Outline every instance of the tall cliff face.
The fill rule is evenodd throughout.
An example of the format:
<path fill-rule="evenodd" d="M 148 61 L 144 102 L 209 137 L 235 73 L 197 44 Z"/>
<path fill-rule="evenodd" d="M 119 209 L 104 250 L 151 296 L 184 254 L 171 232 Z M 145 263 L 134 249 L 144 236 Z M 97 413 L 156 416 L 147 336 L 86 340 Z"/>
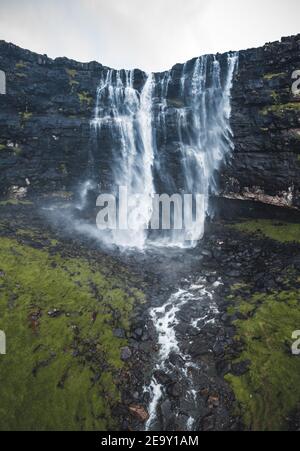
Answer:
<path fill-rule="evenodd" d="M 239 52 L 239 67 L 232 93 L 232 116 L 231 121 L 234 134 L 235 151 L 231 164 L 225 170 L 223 174 L 223 192 L 239 195 L 249 198 L 286 205 L 300 206 L 299 188 L 300 190 L 300 97 L 295 95 L 292 90 L 294 81 L 292 77 L 294 72 L 300 69 L 300 35 L 288 38 L 284 38 L 279 42 L 268 44 L 261 48 Z"/>
<path fill-rule="evenodd" d="M 100 79 L 107 73 L 107 68 L 95 62 L 84 64 L 62 58 L 52 60 L 45 56 L 38 55 L 0 41 L 0 69 L 6 73 L 6 94 L 0 96 L 0 192 L 3 196 L 11 193 L 17 188 L 25 188 L 28 194 L 51 194 L 55 192 L 74 192 L 80 181 L 86 179 L 93 163 L 94 172 L 104 186 L 109 185 L 110 144 L 108 135 L 96 153 L 91 127 L 96 101 L 96 94 Z M 255 198 L 264 202 L 279 203 L 286 205 L 300 206 L 300 98 L 295 96 L 291 90 L 293 71 L 300 69 L 300 34 L 263 47 L 239 52 L 239 64 L 233 81 L 231 125 L 234 133 L 235 149 L 231 158 L 219 172 L 218 194 L 230 197 Z M 176 116 L 184 101 L 181 94 L 182 73 L 195 63 L 194 59 L 185 65 L 177 65 L 168 73 L 154 75 L 157 80 L 169 79 L 166 95 L 165 114 L 168 119 L 167 133 L 158 130 L 158 135 L 167 137 L 164 142 L 158 138 L 161 162 L 172 168 L 173 178 L 177 178 L 177 163 L 176 142 L 174 125 Z M 134 88 L 141 93 L 147 77 L 142 71 L 136 70 L 134 74 Z M 217 55 L 220 66 L 224 66 L 228 55 Z"/>

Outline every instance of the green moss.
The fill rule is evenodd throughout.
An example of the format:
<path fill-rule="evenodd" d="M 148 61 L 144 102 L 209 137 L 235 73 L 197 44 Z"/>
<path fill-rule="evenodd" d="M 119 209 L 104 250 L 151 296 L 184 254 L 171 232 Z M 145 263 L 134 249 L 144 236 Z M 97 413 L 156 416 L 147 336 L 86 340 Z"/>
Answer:
<path fill-rule="evenodd" d="M 9 200 L 1 201 L 0 202 L 0 206 L 5 206 L 12 205 L 10 206 L 25 205 L 32 205 L 32 202 L 27 200 L 11 199 L 7 199 Z"/>
<path fill-rule="evenodd" d="M 239 291 L 239 290 L 248 288 L 249 285 L 245 283 L 237 283 L 233 285 L 232 284 L 231 290 L 234 292 Z"/>
<path fill-rule="evenodd" d="M 233 225 L 233 227 L 242 232 L 251 233 L 258 233 L 263 235 L 274 240 L 282 242 L 296 242 L 300 243 L 300 224 L 281 222 L 269 220 L 250 220 L 252 221 L 247 221 Z"/>
<path fill-rule="evenodd" d="M 77 75 L 77 70 L 73 69 L 66 69 L 66 73 L 68 74 L 69 78 L 69 84 L 72 90 L 72 92 L 74 88 L 80 84 L 76 79 L 75 81 L 75 79 Z"/>
<path fill-rule="evenodd" d="M 255 308 L 255 305 L 249 297 L 246 301 L 242 298 L 242 294 L 249 293 L 250 285 L 245 283 L 237 283 L 231 286 L 231 294 L 226 297 L 230 301 L 234 301 L 234 303 L 231 302 L 232 305 L 228 308 L 228 314 L 232 316 L 239 312 L 245 315 L 249 315 Z"/>
<path fill-rule="evenodd" d="M 78 93 L 78 97 L 81 104 L 87 104 L 89 107 L 92 104 L 93 100 L 93 98 L 85 91 L 83 92 Z"/>
<path fill-rule="evenodd" d="M 74 80 L 70 80 L 69 83 L 72 88 L 74 88 L 74 87 L 79 85 L 80 83 L 78 81 Z"/>
<path fill-rule="evenodd" d="M 77 70 L 73 69 L 66 69 L 66 72 L 70 78 L 75 78 L 77 74 Z"/>
<path fill-rule="evenodd" d="M 118 385 L 123 364 L 120 357 L 120 350 L 128 341 L 114 337 L 113 328 L 129 328 L 130 317 L 136 296 L 120 277 L 120 269 L 117 276 L 112 276 L 108 267 L 80 258 L 64 258 L 50 249 L 58 243 L 52 239 L 49 249 L 35 249 L 8 238 L 0 238 L 0 329 L 5 331 L 7 338 L 7 355 L 0 357 L 0 430 L 113 430 L 116 426 L 110 411 L 120 400 Z M 55 309 L 60 314 L 50 316 Z"/>
<path fill-rule="evenodd" d="M 49 197 L 66 200 L 68 201 L 72 199 L 74 195 L 74 193 L 70 191 L 54 191 L 48 196 L 45 197 Z M 63 206 L 60 207 L 64 208 Z"/>
<path fill-rule="evenodd" d="M 270 95 L 271 95 L 271 97 L 275 103 L 275 104 L 279 104 L 280 96 L 276 91 L 272 91 Z"/>
<path fill-rule="evenodd" d="M 23 121 L 25 121 L 29 120 L 32 116 L 33 114 L 31 112 L 27 112 L 27 111 L 25 112 L 20 112 L 19 114 L 21 117 Z"/>
<path fill-rule="evenodd" d="M 14 151 L 14 155 L 19 156 L 21 155 L 23 151 L 22 147 L 17 147 L 19 148 L 15 148 Z"/>
<path fill-rule="evenodd" d="M 21 69 L 26 68 L 28 63 L 23 61 L 20 61 L 15 65 L 16 69 Z"/>
<path fill-rule="evenodd" d="M 27 112 L 21 112 L 19 113 L 21 125 L 22 129 L 23 128 L 25 127 L 27 121 L 29 121 L 33 115 L 31 112 L 25 111 Z M 17 154 L 20 152 L 20 149 L 14 152 Z"/>
<path fill-rule="evenodd" d="M 230 374 L 226 376 L 226 380 L 231 384 L 238 402 L 246 427 L 252 430 L 274 431 L 286 429 L 286 418 L 300 403 L 300 386 L 299 382 L 300 366 L 300 359 L 292 355 L 291 347 L 292 343 L 292 333 L 299 329 L 300 319 L 300 308 L 299 301 L 300 291 L 285 291 L 270 295 L 260 294 L 253 297 L 247 304 L 255 307 L 255 314 L 243 321 L 239 320 L 235 322 L 237 330 L 237 341 L 243 340 L 244 349 L 238 361 L 244 361 L 249 360 L 251 363 L 249 371 L 244 375 L 240 377 Z M 245 302 L 237 298 L 236 308 L 244 309 Z"/>
<path fill-rule="evenodd" d="M 268 73 L 264 75 L 264 79 L 267 80 L 272 80 L 273 78 L 277 78 L 281 76 L 285 76 L 286 74 L 283 72 L 279 73 Z"/>
<path fill-rule="evenodd" d="M 16 73 L 16 76 L 20 78 L 27 78 L 27 75 L 24 73 Z"/>
<path fill-rule="evenodd" d="M 63 175 L 67 175 L 68 173 L 67 169 L 66 164 L 64 164 L 64 163 L 60 165 L 60 171 Z"/>
<path fill-rule="evenodd" d="M 274 113 L 279 115 L 283 115 L 288 111 L 300 111 L 300 102 L 289 102 L 291 103 L 282 104 L 278 104 L 266 107 L 265 108 L 261 110 L 261 114 L 266 115 L 270 113 Z"/>
<path fill-rule="evenodd" d="M 0 144 L 0 151 L 9 151 L 15 153 L 17 153 L 21 148 L 19 144 L 14 144 L 9 146 L 4 144 Z"/>

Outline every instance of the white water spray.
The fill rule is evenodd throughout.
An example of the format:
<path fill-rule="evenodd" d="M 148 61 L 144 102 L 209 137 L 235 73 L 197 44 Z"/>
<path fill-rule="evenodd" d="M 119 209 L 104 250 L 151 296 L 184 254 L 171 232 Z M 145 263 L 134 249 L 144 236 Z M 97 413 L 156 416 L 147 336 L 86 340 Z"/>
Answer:
<path fill-rule="evenodd" d="M 209 195 L 217 190 L 215 176 L 221 164 L 233 151 L 232 133 L 230 123 L 231 106 L 230 97 L 237 60 L 237 54 L 228 54 L 227 59 L 222 62 L 216 57 L 208 56 L 201 57 L 184 65 L 179 83 L 176 79 L 176 72 L 172 70 L 162 74 L 149 74 L 141 90 L 135 82 L 135 72 L 107 70 L 98 87 L 95 114 L 92 125 L 97 138 L 97 152 L 108 151 L 112 184 L 112 194 L 116 194 L 119 186 L 126 186 L 129 195 L 128 214 L 133 230 L 113 230 L 110 234 L 110 241 L 122 247 L 143 249 L 149 244 L 163 246 L 191 247 L 196 245 L 203 235 L 208 206 Z M 150 239 L 147 231 L 153 210 L 153 197 L 155 192 L 175 194 L 179 192 L 193 195 L 201 194 L 201 205 L 198 204 L 197 220 L 193 217 L 186 218 L 193 227 L 190 241 L 185 230 L 179 231 L 172 230 Z"/>
<path fill-rule="evenodd" d="M 180 345 L 176 335 L 176 328 L 180 322 L 178 316 L 181 310 L 186 304 L 195 305 L 202 305 L 203 311 L 203 316 L 191 321 L 191 326 L 199 330 L 207 324 L 213 321 L 216 316 L 219 312 L 213 299 L 215 290 L 221 282 L 220 281 L 208 288 L 204 279 L 200 278 L 196 284 L 192 284 L 187 290 L 180 289 L 170 297 L 168 301 L 161 307 L 154 308 L 150 310 L 150 316 L 157 333 L 159 349 L 155 371 L 160 371 L 167 374 L 172 374 L 174 367 L 170 362 L 170 358 L 171 354 L 178 354 L 184 364 L 182 368 L 177 368 L 181 375 L 189 387 L 186 393 L 186 399 L 197 411 L 197 393 L 194 388 L 193 380 L 189 373 L 190 368 L 198 368 L 189 355 L 183 354 L 180 349 Z M 145 391 L 150 394 L 150 401 L 148 407 L 149 418 L 145 426 L 145 430 L 153 430 L 156 422 L 159 403 L 165 395 L 165 389 L 157 380 L 154 375 L 151 381 L 149 387 L 145 387 Z M 192 430 L 195 422 L 195 418 L 189 417 L 186 422 L 186 430 Z"/>
<path fill-rule="evenodd" d="M 92 123 L 101 144 L 101 133 L 104 128 L 109 129 L 114 164 L 112 169 L 114 186 L 116 190 L 121 186 L 126 186 L 128 194 L 128 216 L 131 224 L 133 224 L 134 230 L 113 230 L 111 236 L 112 242 L 122 247 L 134 247 L 140 249 L 144 248 L 147 236 L 146 231 L 152 215 L 152 200 L 154 193 L 154 187 L 152 170 L 154 157 L 153 151 L 152 122 L 152 99 L 154 84 L 154 78 L 152 74 L 148 76 L 143 88 L 141 94 L 133 87 L 134 81 L 134 71 L 115 71 L 109 70 L 105 79 L 102 80 L 98 89 L 95 117 Z"/>

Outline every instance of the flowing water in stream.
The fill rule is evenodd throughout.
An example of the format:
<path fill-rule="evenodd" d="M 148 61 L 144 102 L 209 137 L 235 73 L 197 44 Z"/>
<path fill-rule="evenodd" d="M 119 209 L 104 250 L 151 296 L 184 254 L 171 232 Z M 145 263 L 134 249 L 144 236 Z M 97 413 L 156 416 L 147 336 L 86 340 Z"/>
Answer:
<path fill-rule="evenodd" d="M 196 370 L 200 370 L 190 355 L 184 353 L 181 348 L 176 335 L 176 328 L 181 320 L 177 317 L 184 305 L 191 309 L 191 319 L 190 326 L 196 330 L 200 330 L 206 324 L 214 322 L 214 318 L 218 311 L 217 306 L 213 300 L 214 289 L 221 284 L 220 280 L 216 282 L 209 288 L 204 278 L 199 278 L 196 284 L 192 284 L 186 289 L 180 289 L 168 299 L 168 301 L 161 307 L 151 309 L 150 314 L 158 336 L 158 342 L 160 349 L 157 358 L 152 380 L 149 387 L 144 388 L 150 394 L 149 413 L 149 418 L 146 424 L 146 430 L 155 430 L 157 415 L 157 408 L 160 401 L 166 395 L 165 389 L 158 379 L 162 376 L 178 381 L 185 389 L 184 401 L 188 408 L 190 416 L 186 417 L 185 426 L 185 430 L 193 430 L 195 419 L 193 413 L 197 411 L 197 387 L 193 377 L 192 369 Z M 196 304 L 201 304 L 201 316 L 197 318 L 193 318 L 193 306 Z M 180 414 L 180 408 L 176 411 L 171 413 L 176 417 Z M 181 362 L 178 366 L 178 358 Z M 175 355 L 177 361 L 173 360 Z"/>

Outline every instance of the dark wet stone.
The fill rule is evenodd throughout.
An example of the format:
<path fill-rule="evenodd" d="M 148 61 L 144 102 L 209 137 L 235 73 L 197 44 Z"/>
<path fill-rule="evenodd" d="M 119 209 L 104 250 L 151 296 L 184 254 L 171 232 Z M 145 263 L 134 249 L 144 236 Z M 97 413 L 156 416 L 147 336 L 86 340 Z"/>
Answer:
<path fill-rule="evenodd" d="M 216 362 L 216 369 L 218 374 L 223 377 L 227 374 L 231 372 L 231 363 L 223 360 Z"/>
<path fill-rule="evenodd" d="M 174 398 L 178 398 L 182 395 L 183 391 L 183 389 L 180 383 L 172 383 L 174 384 L 170 384 L 167 388 L 167 392 L 170 396 Z"/>
<path fill-rule="evenodd" d="M 182 367 L 185 365 L 185 361 L 184 360 L 180 355 L 175 353 L 171 353 L 169 357 L 169 360 L 172 365 Z"/>
<path fill-rule="evenodd" d="M 118 338 L 122 339 L 126 338 L 126 334 L 124 330 L 122 329 L 115 329 L 113 332 L 114 336 Z"/>
<path fill-rule="evenodd" d="M 245 361 L 244 361 L 232 364 L 232 368 L 231 372 L 236 376 L 241 376 L 247 373 L 251 364 L 251 361 L 247 360 Z"/>
<path fill-rule="evenodd" d="M 125 347 L 121 349 L 121 358 L 123 361 L 127 361 L 131 359 L 132 355 L 132 352 L 129 347 Z"/>
<path fill-rule="evenodd" d="M 48 312 L 48 316 L 51 318 L 56 318 L 62 315 L 62 312 L 61 311 L 57 309 L 53 309 L 53 310 Z"/>
<path fill-rule="evenodd" d="M 170 424 L 170 419 L 171 419 L 173 415 L 172 408 L 172 404 L 170 400 L 168 398 L 161 403 L 159 407 L 160 415 L 160 420 L 164 431 L 167 430 L 172 430 L 167 428 Z"/>
<path fill-rule="evenodd" d="M 209 416 L 205 416 L 202 420 L 201 418 L 200 425 L 200 430 L 205 431 L 213 431 L 214 429 L 215 423 L 215 419 L 213 415 L 207 415 Z"/>
<path fill-rule="evenodd" d="M 189 348 L 189 354 L 194 358 L 198 357 L 211 353 L 211 346 L 207 343 L 203 342 L 203 340 L 196 340 Z"/>
<path fill-rule="evenodd" d="M 142 328 L 139 328 L 135 329 L 133 333 L 133 337 L 138 340 L 140 340 L 142 338 L 143 334 L 143 330 Z"/>
<path fill-rule="evenodd" d="M 158 370 L 159 371 L 155 371 L 154 374 L 155 378 L 159 384 L 163 385 L 167 385 L 171 383 L 172 381 L 172 380 L 171 376 L 162 371 Z"/>

